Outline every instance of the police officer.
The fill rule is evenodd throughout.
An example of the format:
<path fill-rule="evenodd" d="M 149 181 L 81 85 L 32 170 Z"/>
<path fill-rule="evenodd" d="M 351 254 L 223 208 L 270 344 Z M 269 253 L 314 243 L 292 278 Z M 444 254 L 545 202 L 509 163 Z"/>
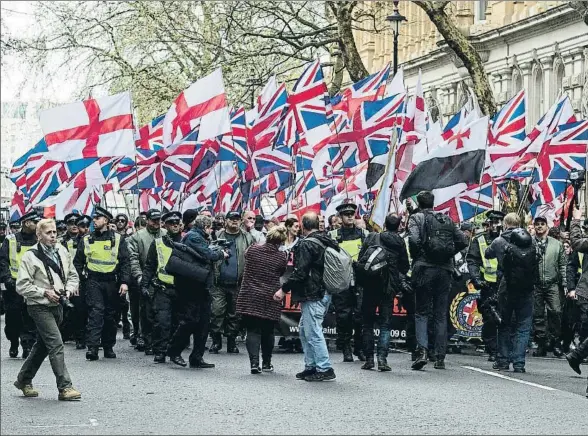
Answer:
<path fill-rule="evenodd" d="M 80 217 L 80 214 L 73 212 L 65 216 L 63 222 L 66 227 L 65 232 L 58 240 L 68 251 L 72 259 L 73 259 L 77 250 L 78 240 L 78 232 L 77 221 Z M 75 308 L 74 309 L 64 308 L 63 321 L 59 327 L 60 329 L 63 341 L 65 342 L 75 337 L 77 343 L 79 339 L 76 335 L 75 326 L 76 328 L 76 318 L 77 312 Z M 75 305 L 80 303 L 80 297 L 71 295 L 70 302 Z"/>
<path fill-rule="evenodd" d="M 105 358 L 116 358 L 113 348 L 116 342 L 116 336 L 117 332 L 115 318 L 120 300 L 120 295 L 124 295 L 128 290 L 128 285 L 130 278 L 130 266 L 127 248 L 122 242 L 120 235 L 108 229 L 109 220 L 113 218 L 112 214 L 102 207 L 96 206 L 93 217 L 94 231 L 84 237 L 78 247 L 74 261 L 74 265 L 80 276 L 85 273 L 87 277 L 85 285 L 86 302 L 88 309 L 88 319 L 86 339 L 88 350 L 85 358 L 92 361 L 98 359 L 98 348 L 101 341 Z"/>
<path fill-rule="evenodd" d="M 122 325 L 123 339 L 130 339 L 131 325 L 129 321 L 129 302 L 126 295 L 121 296 L 120 310 L 117 314 L 116 321 L 119 326 L 121 325 L 118 323 L 122 321 Z M 129 219 L 127 215 L 123 213 L 120 213 L 115 216 L 114 223 L 116 228 L 116 232 L 121 235 L 122 240 L 125 241 L 128 236 L 127 232 Z"/>
<path fill-rule="evenodd" d="M 148 296 L 153 293 L 154 324 L 153 329 L 153 349 L 155 363 L 166 363 L 166 353 L 169 341 L 174 331 L 175 318 L 177 313 L 176 302 L 176 292 L 174 284 L 174 277 L 166 272 L 165 268 L 171 254 L 174 242 L 181 242 L 181 224 L 182 214 L 178 212 L 168 212 L 161 217 L 168 234 L 156 238 L 149 248 L 141 282 L 141 294 Z M 153 289 L 150 293 L 149 287 Z"/>
<path fill-rule="evenodd" d="M 337 335 L 337 345 L 343 350 L 344 362 L 353 362 L 353 353 L 362 361 L 366 361 L 362 345 L 362 319 L 361 315 L 362 297 L 362 289 L 353 283 L 351 288 L 332 296 L 336 315 Z M 329 236 L 333 239 L 356 261 L 363 243 L 369 232 L 356 226 L 355 216 L 358 206 L 350 202 L 338 206 L 336 210 L 341 218 L 341 228 L 330 231 Z M 354 348 L 352 355 L 351 346 L 352 334 L 354 341 Z"/>
<path fill-rule="evenodd" d="M 501 226 L 501 222 L 505 215 L 502 211 L 490 211 L 487 213 L 486 226 L 487 230 L 475 236 L 469 246 L 469 250 L 466 258 L 471 281 L 475 288 L 480 291 L 479 306 L 483 319 L 482 334 L 482 338 L 486 347 L 486 351 L 489 355 L 488 361 L 494 362 L 496 360 L 497 344 L 497 324 L 490 307 L 496 297 L 498 290 L 497 270 L 498 266 L 498 259 L 487 259 L 485 256 L 486 249 L 489 247 L 493 240 L 500 236 Z"/>
<path fill-rule="evenodd" d="M 16 233 L 20 231 L 21 229 L 21 224 L 20 220 L 12 220 L 11 222 L 10 220 L 9 226 L 12 233 Z"/>
<path fill-rule="evenodd" d="M 5 311 L 4 304 L 4 297 L 3 295 L 5 290 L 4 283 L 0 282 L 0 315 L 4 315 Z M 7 225 L 4 221 L 0 221 L 0 246 L 3 244 L 6 237 L 6 233 Z"/>
<path fill-rule="evenodd" d="M 18 232 L 8 235 L 4 241 L 0 250 L 0 281 L 5 284 L 6 290 L 4 294 L 6 315 L 5 322 L 5 336 L 11 343 L 9 356 L 15 359 L 18 355 L 19 339 L 23 350 L 22 357 L 26 359 L 35 341 L 36 331 L 34 323 L 28 314 L 25 301 L 16 291 L 15 285 L 22 256 L 37 242 L 36 231 L 36 226 L 40 218 L 36 212 L 32 211 L 26 214 L 21 218 L 22 230 Z"/>
<path fill-rule="evenodd" d="M 73 327 L 77 350 L 82 350 L 86 349 L 86 342 L 85 340 L 88 314 L 85 296 L 85 286 L 86 280 L 84 276 L 80 274 L 79 295 L 70 297 L 70 300 L 75 308 Z M 77 252 L 77 248 L 83 241 L 84 236 L 88 234 L 89 230 L 89 226 L 92 220 L 90 216 L 86 215 L 82 215 L 77 218 L 75 222 L 77 229 L 77 236 L 72 240 L 71 244 L 75 251 L 72 257 L 74 259 Z M 68 240 L 68 249 L 70 244 Z"/>
<path fill-rule="evenodd" d="M 67 225 L 64 221 L 60 220 L 59 219 L 56 223 L 56 227 L 58 240 L 62 240 L 65 235 L 67 231 Z"/>
<path fill-rule="evenodd" d="M 6 237 L 6 233 L 7 225 L 4 221 L 0 221 L 0 243 L 1 245 L 4 241 Z"/>

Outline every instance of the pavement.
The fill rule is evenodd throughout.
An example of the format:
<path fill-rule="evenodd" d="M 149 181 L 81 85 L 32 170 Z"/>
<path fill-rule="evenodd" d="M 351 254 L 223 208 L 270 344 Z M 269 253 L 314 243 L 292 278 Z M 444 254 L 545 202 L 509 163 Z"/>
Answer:
<path fill-rule="evenodd" d="M 151 357 L 135 351 L 120 335 L 116 347 L 117 359 L 86 362 L 84 351 L 75 350 L 73 343 L 66 344 L 66 364 L 76 388 L 82 392 L 82 401 L 59 402 L 50 363 L 45 361 L 33 383 L 40 392 L 39 398 L 26 398 L 12 385 L 23 362 L 21 358 L 8 358 L 9 343 L 1 336 L 1 419 L 0 434 L 9 434 L 265 434 L 585 434 L 588 427 L 588 401 L 585 397 L 587 366 L 583 366 L 583 376 L 577 376 L 568 366 L 565 360 L 528 358 L 527 374 L 497 373 L 482 355 L 448 355 L 445 371 L 433 369 L 432 364 L 417 372 L 411 370 L 408 354 L 396 352 L 389 356 L 392 372 L 362 371 L 360 361 L 344 364 L 340 353 L 330 354 L 337 377 L 335 382 L 312 383 L 295 380 L 294 374 L 302 369 L 302 354 L 276 353 L 273 360 L 275 373 L 250 375 L 244 344 L 239 355 L 205 355 L 206 360 L 216 364 L 216 369 L 205 370 L 182 368 L 173 364 L 154 364 Z"/>

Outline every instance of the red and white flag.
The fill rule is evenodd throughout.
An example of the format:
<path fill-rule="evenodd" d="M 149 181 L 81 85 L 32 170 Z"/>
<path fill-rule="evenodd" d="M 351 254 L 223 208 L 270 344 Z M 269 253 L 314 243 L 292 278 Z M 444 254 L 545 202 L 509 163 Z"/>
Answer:
<path fill-rule="evenodd" d="M 123 156 L 133 155 L 135 151 L 133 122 L 131 108 L 131 98 L 128 92 L 122 93 L 97 99 L 91 99 L 60 106 L 40 112 L 40 122 L 48 149 L 47 159 L 52 161 L 67 162 L 72 160 L 89 158 Z"/>
<path fill-rule="evenodd" d="M 230 116 L 221 69 L 219 68 L 209 75 L 197 81 L 179 95 L 172 104 L 163 121 L 163 143 L 165 147 L 180 141 L 196 128 L 200 129 L 197 140 L 201 142 L 222 135 L 231 131 Z"/>

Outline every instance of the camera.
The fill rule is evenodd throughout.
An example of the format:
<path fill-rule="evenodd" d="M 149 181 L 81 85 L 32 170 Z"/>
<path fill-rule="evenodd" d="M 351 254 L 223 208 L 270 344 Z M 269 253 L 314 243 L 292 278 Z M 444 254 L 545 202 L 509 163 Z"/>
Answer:
<path fill-rule="evenodd" d="M 65 295 L 65 291 L 61 290 L 57 292 L 59 295 L 59 303 L 65 308 L 73 309 L 75 307 L 71 302 Z"/>
<path fill-rule="evenodd" d="M 494 296 L 485 300 L 481 307 L 483 313 L 487 313 L 497 326 L 501 325 L 503 321 L 499 312 L 497 308 L 498 303 L 497 298 Z"/>

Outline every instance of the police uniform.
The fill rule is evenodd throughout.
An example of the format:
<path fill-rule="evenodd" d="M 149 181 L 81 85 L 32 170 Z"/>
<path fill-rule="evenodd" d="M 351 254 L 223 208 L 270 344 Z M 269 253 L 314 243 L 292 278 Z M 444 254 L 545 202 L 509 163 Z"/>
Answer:
<path fill-rule="evenodd" d="M 490 229 L 487 231 L 475 236 L 472 240 L 466 258 L 468 269 L 472 283 L 481 288 L 478 306 L 483 317 L 482 336 L 490 361 L 494 361 L 496 357 L 497 347 L 497 331 L 498 327 L 491 314 L 489 306 L 496 297 L 498 290 L 498 280 L 497 276 L 498 268 L 498 263 L 497 259 L 486 259 L 485 254 L 486 250 L 495 238 L 499 236 L 499 232 L 494 232 Z M 489 223 L 503 219 L 504 213 L 497 211 L 491 211 L 487 213 L 487 222 Z M 487 286 L 479 286 L 483 281 Z"/>
<path fill-rule="evenodd" d="M 119 289 L 120 284 L 128 284 L 130 279 L 129 260 L 127 248 L 119 234 L 105 227 L 104 231 L 97 230 L 83 237 L 78 246 L 74 262 L 80 276 L 85 275 L 87 279 L 85 285 L 85 299 L 88 310 L 88 320 L 86 332 L 86 342 L 89 350 L 86 355 L 87 360 L 98 360 L 98 348 L 101 343 L 106 357 L 111 358 L 117 357 L 112 350 L 116 342 L 116 336 L 117 330 L 115 318 L 120 302 Z M 105 217 L 112 221 L 112 215 L 106 210 L 100 207 L 95 207 L 94 217 Z"/>
<path fill-rule="evenodd" d="M 4 284 L 0 282 L 0 315 L 4 315 L 5 311 L 4 304 Z M 5 222 L 0 222 L 0 231 L 2 231 L 2 234 L 0 234 L 0 248 L 2 244 L 3 244 L 6 237 L 6 234 L 5 234 L 7 226 Z"/>
<path fill-rule="evenodd" d="M 164 363 L 168 345 L 176 324 L 177 305 L 176 290 L 174 284 L 174 276 L 167 273 L 165 268 L 171 255 L 174 242 L 181 242 L 181 231 L 173 235 L 168 230 L 167 234 L 160 236 L 153 241 L 149 248 L 141 282 L 142 294 L 148 293 L 153 295 L 153 304 L 154 318 L 152 338 L 152 345 L 155 356 L 154 361 L 158 363 Z M 178 212 L 170 212 L 162 215 L 162 222 L 167 223 L 176 221 L 181 223 L 182 215 Z"/>
<path fill-rule="evenodd" d="M 70 301 L 74 304 L 75 310 L 74 322 L 73 328 L 76 341 L 76 350 L 86 349 L 86 343 L 85 339 L 86 333 L 88 313 L 85 294 L 86 278 L 80 274 L 79 277 L 80 281 L 79 290 L 79 295 L 70 297 Z M 78 234 L 71 242 L 72 247 L 75 247 L 75 252 L 72 258 L 75 258 L 78 246 L 83 243 L 83 237 L 82 233 L 84 228 L 89 228 L 91 221 L 91 217 L 87 215 L 82 215 L 75 221 L 78 228 Z M 70 244 L 68 240 L 68 249 Z"/>
<path fill-rule="evenodd" d="M 22 257 L 37 241 L 36 232 L 20 231 L 9 235 L 5 239 L 0 250 L 0 281 L 5 285 L 4 302 L 6 314 L 5 321 L 5 334 L 11 345 L 9 353 L 10 357 L 17 357 L 18 353 L 19 340 L 23 350 L 23 358 L 27 357 L 35 341 L 36 335 L 36 327 L 28 313 L 25 300 L 16 291 L 15 285 Z M 21 219 L 21 224 L 29 221 L 38 222 L 40 218 L 34 211 L 24 215 Z"/>
<path fill-rule="evenodd" d="M 354 343 L 354 352 L 361 360 L 365 360 L 362 348 L 362 318 L 361 311 L 363 290 L 358 286 L 353 284 L 349 289 L 334 295 L 333 300 L 336 315 L 337 337 L 337 346 L 343 350 L 345 362 L 353 361 L 353 357 L 351 353 L 351 341 L 353 335 Z M 333 239 L 356 261 L 364 241 L 368 234 L 367 230 L 358 228 L 354 225 L 353 227 L 336 229 L 329 232 L 329 236 Z M 336 209 L 340 216 L 347 213 L 355 213 L 357 209 L 357 205 L 350 203 L 340 205 Z"/>
<path fill-rule="evenodd" d="M 83 342 L 83 336 L 80 338 L 79 332 L 76 331 L 77 315 L 76 304 L 80 304 L 80 296 L 72 296 L 69 301 L 74 305 L 74 309 L 64 308 L 63 321 L 59 328 L 64 342 L 75 338 L 77 344 L 79 344 L 81 339 Z M 77 250 L 78 240 L 78 234 L 70 233 L 67 229 L 68 226 L 75 225 L 80 217 L 80 214 L 75 212 L 65 215 L 63 223 L 66 225 L 66 233 L 58 240 L 68 251 L 72 259 L 74 258 Z"/>

